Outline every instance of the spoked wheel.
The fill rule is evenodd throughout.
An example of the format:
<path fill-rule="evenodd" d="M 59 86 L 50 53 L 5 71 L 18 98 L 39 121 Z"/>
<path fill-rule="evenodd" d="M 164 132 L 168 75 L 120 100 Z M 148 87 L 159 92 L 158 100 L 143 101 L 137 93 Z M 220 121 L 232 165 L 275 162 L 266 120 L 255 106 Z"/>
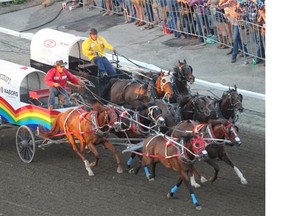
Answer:
<path fill-rule="evenodd" d="M 30 163 L 32 162 L 35 155 L 36 148 L 35 145 L 35 138 L 33 133 L 31 129 L 28 127 L 24 125 L 19 127 L 16 133 L 16 146 L 18 154 L 21 160 L 25 163 Z"/>
<path fill-rule="evenodd" d="M 78 106 L 85 105 L 85 101 L 83 97 L 78 93 L 72 93 L 70 96 L 70 102 L 72 106 Z"/>

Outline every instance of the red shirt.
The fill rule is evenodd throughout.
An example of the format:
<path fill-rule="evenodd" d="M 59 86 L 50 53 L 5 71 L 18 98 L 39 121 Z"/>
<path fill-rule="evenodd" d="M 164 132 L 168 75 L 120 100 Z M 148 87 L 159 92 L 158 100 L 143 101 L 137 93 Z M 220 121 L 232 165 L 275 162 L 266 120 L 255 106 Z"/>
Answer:
<path fill-rule="evenodd" d="M 44 80 L 46 84 L 47 85 L 51 87 L 55 86 L 54 85 L 54 83 L 59 83 L 61 87 L 63 87 L 65 88 L 67 84 L 67 81 L 70 81 L 71 83 L 78 84 L 79 81 L 80 80 L 65 68 L 63 68 L 63 72 L 62 73 L 58 72 L 56 68 L 54 67 L 55 68 L 51 68 L 47 73 Z"/>

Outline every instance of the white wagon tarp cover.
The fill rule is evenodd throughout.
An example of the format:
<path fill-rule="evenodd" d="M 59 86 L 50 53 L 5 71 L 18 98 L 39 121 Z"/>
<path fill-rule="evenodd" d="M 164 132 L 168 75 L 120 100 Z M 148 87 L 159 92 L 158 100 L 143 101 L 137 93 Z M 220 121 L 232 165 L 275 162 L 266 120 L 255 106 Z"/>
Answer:
<path fill-rule="evenodd" d="M 20 102 L 20 96 L 29 94 L 29 90 L 36 90 L 47 87 L 44 83 L 44 78 L 45 74 L 43 71 L 39 71 L 33 68 L 26 66 L 24 66 L 10 62 L 2 60 L 0 60 L 0 96 L 9 100 L 16 102 Z"/>
<path fill-rule="evenodd" d="M 85 38 L 71 34 L 51 29 L 45 28 L 46 29 L 39 30 L 33 37 L 31 44 L 31 59 L 37 62 L 42 63 L 49 65 L 54 65 L 55 61 L 59 60 L 63 60 L 69 64 L 69 56 L 72 56 L 78 58 L 80 57 L 83 58 L 81 51 L 81 45 Z"/>

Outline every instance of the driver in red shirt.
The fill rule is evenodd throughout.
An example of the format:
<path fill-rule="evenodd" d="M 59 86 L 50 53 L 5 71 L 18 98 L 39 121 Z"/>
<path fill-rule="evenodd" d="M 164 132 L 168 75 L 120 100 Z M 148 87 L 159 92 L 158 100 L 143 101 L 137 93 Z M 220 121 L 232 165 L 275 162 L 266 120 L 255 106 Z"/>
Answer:
<path fill-rule="evenodd" d="M 50 87 L 49 90 L 50 92 L 48 102 L 48 109 L 52 109 L 55 108 L 55 96 L 56 98 L 59 94 L 63 95 L 65 99 L 65 103 L 64 107 L 68 107 L 71 106 L 70 100 L 69 99 L 69 95 L 67 91 L 67 81 L 69 81 L 74 84 L 76 84 L 81 86 L 85 85 L 80 80 L 65 68 L 66 63 L 62 61 L 64 60 L 59 60 L 55 63 L 54 67 L 49 70 L 45 76 L 44 80 L 46 84 Z"/>

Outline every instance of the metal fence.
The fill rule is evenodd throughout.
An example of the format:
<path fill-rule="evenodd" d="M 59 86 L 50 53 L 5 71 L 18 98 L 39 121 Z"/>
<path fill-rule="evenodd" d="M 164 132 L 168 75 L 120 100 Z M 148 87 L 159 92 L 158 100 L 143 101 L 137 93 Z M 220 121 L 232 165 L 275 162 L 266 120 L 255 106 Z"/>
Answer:
<path fill-rule="evenodd" d="M 133 21 L 140 23 L 140 25 L 149 24 L 162 28 L 163 32 L 168 34 L 172 34 L 176 37 L 187 38 L 198 38 L 199 43 L 219 43 L 218 48 L 232 48 L 233 40 L 233 32 L 235 35 L 235 26 L 232 26 L 228 19 L 226 18 L 224 13 L 212 6 L 210 7 L 201 5 L 190 7 L 186 4 L 177 3 L 177 0 L 95 0 L 97 7 L 110 12 L 123 15 L 126 22 Z M 262 32 L 262 27 L 257 24 L 242 20 L 238 22 L 237 29 L 240 34 L 239 52 L 246 57 L 250 56 L 256 60 L 265 60 L 265 33 Z"/>

